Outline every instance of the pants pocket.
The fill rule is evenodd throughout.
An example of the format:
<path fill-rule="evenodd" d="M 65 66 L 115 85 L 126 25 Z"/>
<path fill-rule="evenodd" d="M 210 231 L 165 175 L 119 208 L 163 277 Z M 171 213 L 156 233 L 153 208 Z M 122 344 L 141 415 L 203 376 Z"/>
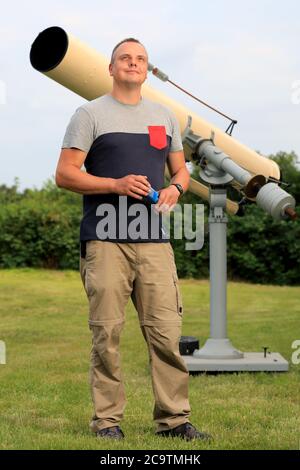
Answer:
<path fill-rule="evenodd" d="M 80 257 L 80 270 L 82 282 L 86 292 L 88 298 L 90 301 L 90 297 L 94 290 L 92 281 L 90 280 L 95 278 L 96 266 L 96 256 L 97 244 L 92 241 L 88 241 L 86 244 L 86 249 L 85 258 Z"/>
<path fill-rule="evenodd" d="M 180 290 L 178 283 L 178 278 L 176 274 L 174 272 L 173 274 L 173 281 L 175 290 L 176 300 L 177 312 L 181 317 L 183 314 L 183 307 L 181 295 Z"/>

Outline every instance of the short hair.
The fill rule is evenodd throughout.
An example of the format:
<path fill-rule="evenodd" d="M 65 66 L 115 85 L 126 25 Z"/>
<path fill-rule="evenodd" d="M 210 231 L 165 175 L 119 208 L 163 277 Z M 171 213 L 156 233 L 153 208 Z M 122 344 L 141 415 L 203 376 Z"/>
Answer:
<path fill-rule="evenodd" d="M 132 42 L 137 43 L 144 47 L 146 51 L 146 49 L 145 46 L 137 39 L 131 37 L 129 38 L 124 39 L 121 41 L 113 48 L 111 56 L 111 61 L 109 62 L 113 63 L 114 61 L 114 55 L 117 48 L 122 44 L 126 42 Z"/>

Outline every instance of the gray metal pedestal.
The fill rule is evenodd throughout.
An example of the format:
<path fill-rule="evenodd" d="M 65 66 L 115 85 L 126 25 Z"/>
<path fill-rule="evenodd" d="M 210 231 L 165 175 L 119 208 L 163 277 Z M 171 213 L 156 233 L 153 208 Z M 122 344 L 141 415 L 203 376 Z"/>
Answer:
<path fill-rule="evenodd" d="M 188 368 L 189 372 L 219 372 L 250 371 L 284 372 L 288 371 L 289 365 L 287 361 L 278 353 L 268 353 L 265 358 L 263 353 L 258 353 L 244 352 L 242 358 L 234 359 L 221 359 L 217 358 L 213 359 L 202 359 L 192 355 L 182 356 Z"/>

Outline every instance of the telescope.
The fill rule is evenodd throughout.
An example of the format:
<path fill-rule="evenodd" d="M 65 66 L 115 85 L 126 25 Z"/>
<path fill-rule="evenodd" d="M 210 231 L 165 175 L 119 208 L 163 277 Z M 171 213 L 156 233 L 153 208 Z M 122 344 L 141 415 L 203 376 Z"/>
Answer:
<path fill-rule="evenodd" d="M 241 215 L 244 201 L 255 203 L 276 220 L 296 218 L 294 198 L 281 187 L 281 173 L 277 163 L 255 152 L 184 106 L 144 83 L 142 91 L 144 97 L 162 104 L 172 110 L 179 122 L 186 161 L 191 161 L 200 168 L 200 176 L 205 185 L 191 178 L 189 190 L 209 202 L 210 207 L 209 222 L 210 246 L 210 311 L 211 329 L 210 336 L 203 348 L 194 350 L 192 354 L 184 357 L 189 371 L 240 371 L 244 370 L 259 371 L 288 371 L 288 362 L 278 353 L 244 353 L 234 348 L 227 336 L 226 288 L 227 282 L 226 232 L 228 219 L 226 214 Z M 109 61 L 102 55 L 59 27 L 53 26 L 42 31 L 33 42 L 30 52 L 30 62 L 35 69 L 86 99 L 92 100 L 111 91 L 113 83 L 108 71 Z M 243 204 L 227 199 L 227 189 L 229 185 L 237 189 L 242 195 Z M 161 79 L 167 82 L 168 76 L 149 63 L 148 70 Z"/>

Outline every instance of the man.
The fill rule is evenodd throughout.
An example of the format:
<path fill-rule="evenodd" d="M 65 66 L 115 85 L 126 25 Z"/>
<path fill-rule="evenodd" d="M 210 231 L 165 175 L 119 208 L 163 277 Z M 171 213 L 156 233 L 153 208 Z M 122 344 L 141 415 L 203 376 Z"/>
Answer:
<path fill-rule="evenodd" d="M 113 79 L 112 92 L 81 106 L 72 117 L 65 135 L 56 174 L 56 182 L 58 186 L 83 194 L 84 212 L 80 230 L 81 248 L 80 272 L 89 302 L 89 323 L 93 339 L 90 375 L 91 390 L 95 413 L 91 423 L 91 430 L 99 437 L 122 439 L 124 435 L 120 427 L 125 407 L 125 398 L 119 362 L 119 346 L 120 334 L 124 324 L 124 310 L 130 295 L 137 310 L 141 329 L 148 346 L 155 403 L 153 414 L 157 434 L 163 436 L 179 436 L 185 439 L 207 439 L 208 435 L 198 431 L 189 423 L 190 407 L 188 399 L 188 372 L 179 352 L 182 318 L 182 307 L 173 250 L 162 226 L 162 213 L 169 210 L 176 204 L 181 193 L 187 190 L 189 182 L 189 174 L 186 168 L 179 127 L 175 117 L 168 109 L 141 96 L 141 88 L 147 76 L 148 56 L 144 47 L 137 39 L 129 38 L 118 43 L 112 53 L 109 72 Z M 146 200 L 151 186 L 159 192 L 159 200 L 155 206 Z M 164 169 L 166 161 L 171 175 L 171 184 L 164 189 Z M 134 216 L 138 208 L 140 215 L 137 225 Z M 84 163 L 86 172 L 80 170 Z"/>

